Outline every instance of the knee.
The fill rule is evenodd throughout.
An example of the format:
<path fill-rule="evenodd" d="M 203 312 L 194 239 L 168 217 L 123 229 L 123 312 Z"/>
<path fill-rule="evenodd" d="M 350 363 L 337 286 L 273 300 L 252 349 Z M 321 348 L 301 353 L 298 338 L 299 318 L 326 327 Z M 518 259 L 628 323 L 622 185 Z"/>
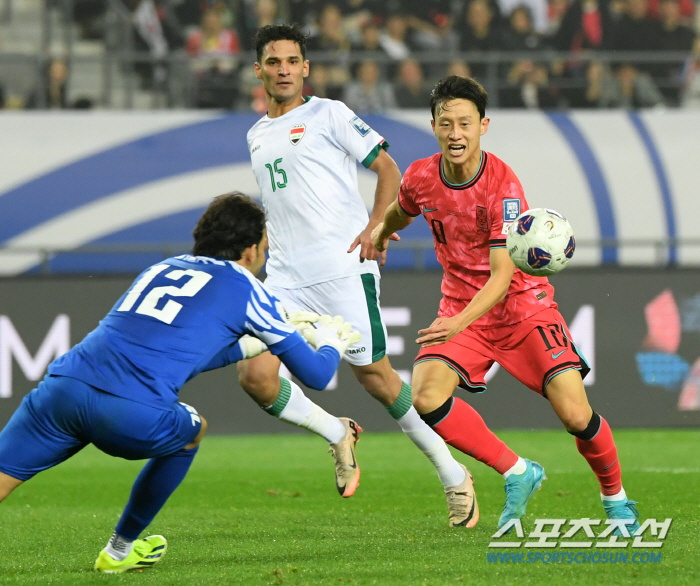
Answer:
<path fill-rule="evenodd" d="M 279 377 L 278 373 L 270 370 L 252 367 L 243 362 L 238 364 L 238 370 L 239 382 L 244 391 L 260 404 L 264 403 L 269 396 L 274 395 L 278 388 L 279 384 Z"/>
<path fill-rule="evenodd" d="M 591 420 L 591 415 L 590 410 L 578 409 L 580 410 L 573 410 L 565 414 L 561 419 L 568 433 L 577 433 L 586 430 Z"/>
<path fill-rule="evenodd" d="M 416 410 L 420 414 L 425 414 L 433 411 L 445 402 L 434 393 L 427 389 L 419 387 L 413 387 L 412 392 L 412 402 Z"/>

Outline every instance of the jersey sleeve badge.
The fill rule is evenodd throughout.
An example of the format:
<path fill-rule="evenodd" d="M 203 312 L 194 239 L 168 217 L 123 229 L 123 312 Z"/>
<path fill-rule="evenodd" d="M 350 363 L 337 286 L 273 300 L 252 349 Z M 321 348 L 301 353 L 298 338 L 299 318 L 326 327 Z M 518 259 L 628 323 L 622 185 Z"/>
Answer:
<path fill-rule="evenodd" d="M 357 115 L 349 121 L 349 122 L 358 133 L 364 138 L 371 130 L 370 126 L 368 125 L 361 119 Z"/>
<path fill-rule="evenodd" d="M 304 124 L 300 124 L 292 127 L 289 135 L 289 139 L 292 145 L 297 145 L 302 139 L 305 133 L 306 128 Z"/>
<path fill-rule="evenodd" d="M 512 223 L 520 214 L 520 200 L 516 198 L 510 198 L 506 199 L 503 199 L 503 223 Z"/>

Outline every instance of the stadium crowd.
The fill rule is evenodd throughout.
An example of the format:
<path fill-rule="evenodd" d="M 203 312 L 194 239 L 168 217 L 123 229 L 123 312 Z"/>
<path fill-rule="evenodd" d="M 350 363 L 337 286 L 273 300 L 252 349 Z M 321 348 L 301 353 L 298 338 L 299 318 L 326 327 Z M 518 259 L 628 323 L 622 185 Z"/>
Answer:
<path fill-rule="evenodd" d="M 438 79 L 449 73 L 473 76 L 487 85 L 499 108 L 591 108 L 700 107 L 700 3 L 689 0 L 337 0 L 119 0 L 131 12 L 137 50 L 155 59 L 186 52 L 196 89 L 194 103 L 197 107 L 265 111 L 263 91 L 244 52 L 251 52 L 253 32 L 264 24 L 297 22 L 310 34 L 308 49 L 314 56 L 306 93 L 342 100 L 352 109 L 363 112 L 379 112 L 392 108 L 426 108 L 430 89 Z M 105 36 L 107 5 L 103 0 L 74 0 L 74 17 L 84 38 L 99 39 Z M 136 68 L 142 88 L 149 89 L 171 74 L 166 66 L 144 60 Z M 61 107 L 60 90 L 55 87 L 62 65 L 51 63 L 46 75 L 53 92 L 48 103 Z M 648 53 L 668 52 L 677 56 L 667 62 L 626 57 L 639 50 Z M 582 55 L 579 59 L 542 58 L 546 51 L 567 52 Z M 488 56 L 495 52 L 508 52 L 491 65 Z M 620 51 L 620 59 L 595 57 Z"/>

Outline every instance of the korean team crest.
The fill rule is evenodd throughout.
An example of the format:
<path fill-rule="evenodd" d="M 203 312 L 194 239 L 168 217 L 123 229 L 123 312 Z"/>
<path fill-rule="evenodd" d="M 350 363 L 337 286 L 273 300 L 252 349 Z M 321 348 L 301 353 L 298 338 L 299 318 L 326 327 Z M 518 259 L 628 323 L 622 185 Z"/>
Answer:
<path fill-rule="evenodd" d="M 481 206 L 476 206 L 476 219 L 477 231 L 488 231 L 488 227 L 487 212 L 486 208 Z"/>
<path fill-rule="evenodd" d="M 292 127 L 290 131 L 289 138 L 292 145 L 297 145 L 302 139 L 305 133 L 306 128 L 304 124 L 300 124 Z"/>

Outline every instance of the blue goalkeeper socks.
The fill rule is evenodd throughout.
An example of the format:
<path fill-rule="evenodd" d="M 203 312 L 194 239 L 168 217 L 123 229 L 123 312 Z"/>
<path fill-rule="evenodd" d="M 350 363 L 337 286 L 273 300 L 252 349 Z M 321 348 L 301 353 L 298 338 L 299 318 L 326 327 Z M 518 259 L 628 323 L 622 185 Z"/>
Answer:
<path fill-rule="evenodd" d="M 138 476 L 132 488 L 129 500 L 115 529 L 118 535 L 128 540 L 135 540 L 152 521 L 170 496 L 184 479 L 199 448 L 186 450 L 184 449 L 165 457 L 151 459 L 144 467 Z"/>

